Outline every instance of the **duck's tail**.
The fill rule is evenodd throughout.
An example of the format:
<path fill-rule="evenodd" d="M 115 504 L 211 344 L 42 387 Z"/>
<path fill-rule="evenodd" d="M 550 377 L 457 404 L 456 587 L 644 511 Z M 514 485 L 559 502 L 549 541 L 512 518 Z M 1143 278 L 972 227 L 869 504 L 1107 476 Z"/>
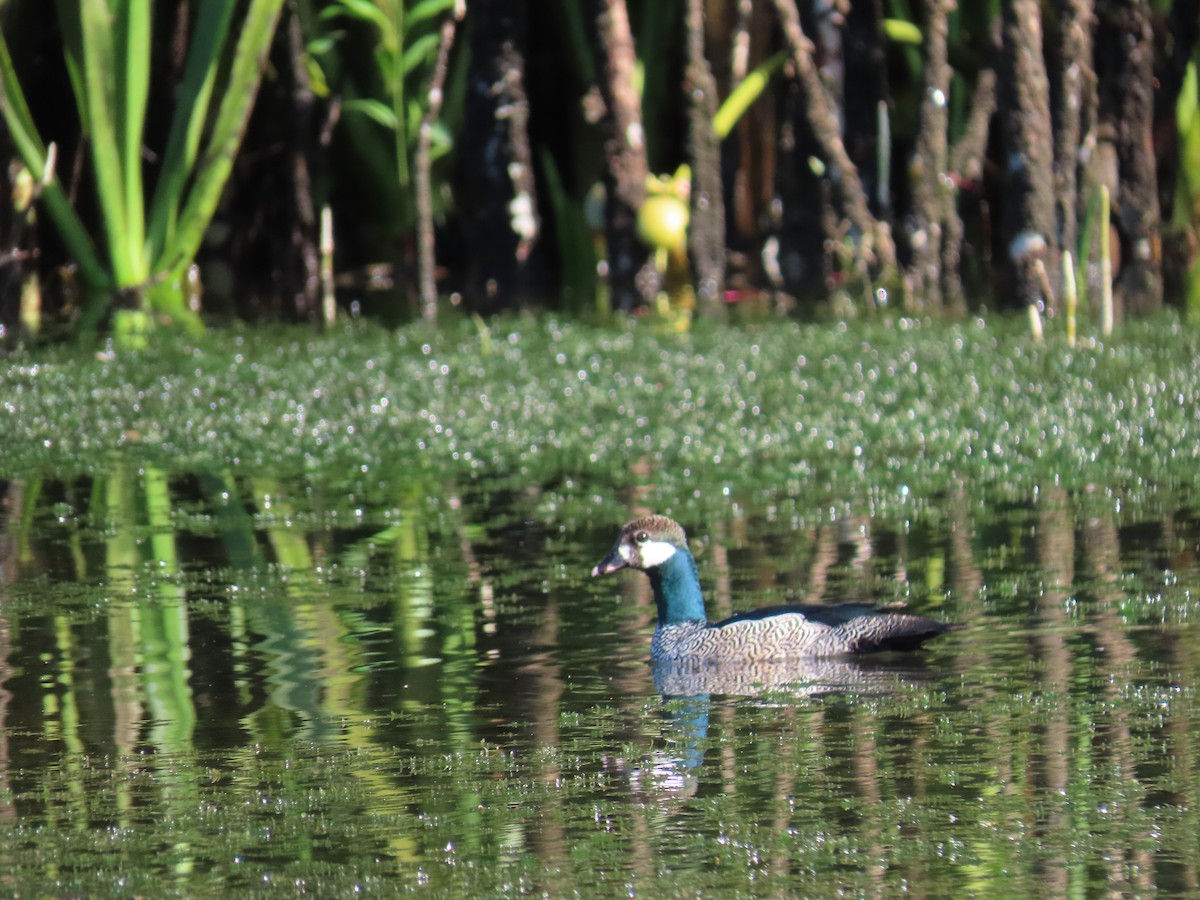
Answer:
<path fill-rule="evenodd" d="M 944 633 L 963 629 L 964 625 L 948 623 L 917 615 L 890 613 L 881 613 L 876 615 L 860 616 L 846 623 L 842 627 L 851 633 L 852 653 L 869 653 L 895 651 L 908 652 L 918 649 L 926 642 Z"/>

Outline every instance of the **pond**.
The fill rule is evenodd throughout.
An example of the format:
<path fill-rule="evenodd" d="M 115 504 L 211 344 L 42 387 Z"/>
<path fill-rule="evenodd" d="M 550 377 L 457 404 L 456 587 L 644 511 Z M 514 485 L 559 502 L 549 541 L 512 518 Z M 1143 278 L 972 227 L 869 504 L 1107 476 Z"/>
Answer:
<path fill-rule="evenodd" d="M 659 438 L 663 410 L 637 395 L 630 416 L 656 418 L 636 455 L 596 460 L 566 446 L 552 465 L 517 447 L 531 431 L 591 430 L 590 446 L 612 442 L 603 418 L 551 412 L 503 445 L 490 425 L 457 424 L 456 452 L 501 459 L 511 473 L 435 464 L 387 465 L 384 437 L 348 444 L 345 413 L 322 412 L 330 461 L 360 463 L 298 472 L 313 434 L 297 432 L 271 465 L 241 461 L 228 426 L 188 443 L 179 436 L 200 416 L 192 387 L 211 378 L 213 355 L 246 353 L 236 346 L 205 350 L 194 369 L 145 358 L 122 395 L 103 379 L 113 360 L 14 361 L 2 386 L 21 423 L 6 419 L 7 437 L 46 434 L 55 402 L 70 410 L 40 452 L 17 446 L 5 455 L 0 566 L 0 892 L 23 896 L 673 896 L 978 896 L 1194 893 L 1200 873 L 1197 599 L 1200 595 L 1200 519 L 1193 498 L 1195 390 L 1186 353 L 1177 373 L 1158 360 L 1152 392 L 1188 401 L 1117 423 L 1142 437 L 1093 473 L 1026 460 L 1001 481 L 930 448 L 999 437 L 936 436 L 931 424 L 922 454 L 892 468 L 906 412 L 888 419 L 840 477 L 817 443 L 762 453 L 773 412 L 769 395 L 755 397 L 766 420 L 748 465 L 700 470 Z M 753 669 L 717 680 L 672 680 L 648 662 L 654 607 L 646 579 L 635 571 L 590 578 L 626 518 L 655 508 L 687 525 L 712 618 L 780 602 L 885 602 L 962 626 L 918 652 Z M 687 402 L 693 410 L 724 404 L 731 422 L 749 393 L 744 373 L 732 395 L 697 382 Z M 844 344 L 881 371 L 912 348 L 906 338 Z M 1127 469 L 1174 444 L 1190 464 L 1130 479 Z M 878 394 L 869 375 L 851 418 L 916 404 Z M 221 394 L 245 427 L 270 432 L 248 392 Z M 427 380 L 423 435 L 451 418 Z M 545 376 L 527 381 L 509 411 L 544 402 Z M 383 387 L 389 398 L 423 390 L 415 375 Z M 913 390 L 951 396 L 952 371 Z M 1076 358 L 1045 383 L 1043 396 L 1087 362 Z M 72 372 L 91 405 L 58 395 Z M 738 370 L 733 351 L 712 345 L 707 360 Z M 996 358 L 1017 359 L 1015 337 L 998 339 Z M 420 342 L 405 352 L 425 371 L 431 354 Z M 842 378 L 831 362 L 808 396 Z M 1089 389 L 1112 402 L 1101 366 Z M 769 356 L 796 333 L 755 343 Z M 310 401 L 329 381 L 316 371 L 304 394 Z M 382 360 L 378 335 L 354 352 Z M 700 351 L 671 349 L 670 367 Z M 1149 362 L 1132 355 L 1114 378 Z M 639 376 L 613 352 L 631 387 Z M 147 389 L 173 379 L 171 398 Z M 1080 401 L 1069 421 L 1094 414 Z"/>

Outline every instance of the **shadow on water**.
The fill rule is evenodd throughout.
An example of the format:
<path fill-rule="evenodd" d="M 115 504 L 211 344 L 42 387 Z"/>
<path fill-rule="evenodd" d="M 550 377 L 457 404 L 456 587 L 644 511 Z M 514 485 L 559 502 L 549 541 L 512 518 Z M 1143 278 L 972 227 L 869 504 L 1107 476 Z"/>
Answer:
<path fill-rule="evenodd" d="M 772 504 L 691 527 L 713 617 L 780 602 L 902 601 L 915 611 L 967 625 L 919 654 L 718 669 L 647 665 L 653 606 L 644 578 L 591 581 L 587 571 L 622 516 L 548 517 L 533 492 L 459 490 L 454 484 L 381 481 L 347 486 L 218 471 L 182 476 L 114 464 L 108 472 L 72 481 L 29 480 L 4 483 L 0 573 L 0 891 L 56 894 L 230 896 L 432 888 L 440 894 L 590 893 L 600 895 L 852 893 L 880 897 L 918 884 L 927 895 L 1192 891 L 1200 878 L 1196 785 L 1200 780 L 1196 597 L 1200 595 L 1200 521 L 1190 509 L 1118 510 L 1102 493 L 1044 492 L 1028 503 L 941 496 L 899 523 L 843 511 L 810 518 L 781 516 Z"/>

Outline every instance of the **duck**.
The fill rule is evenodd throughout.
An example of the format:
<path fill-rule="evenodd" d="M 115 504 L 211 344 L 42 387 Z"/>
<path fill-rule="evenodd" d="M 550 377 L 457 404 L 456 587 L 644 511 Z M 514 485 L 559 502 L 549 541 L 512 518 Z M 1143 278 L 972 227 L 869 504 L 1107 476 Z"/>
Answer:
<path fill-rule="evenodd" d="M 886 610 L 867 603 L 785 605 L 754 609 L 717 622 L 708 622 L 696 564 L 682 526 L 665 515 L 647 515 L 626 523 L 609 553 L 592 569 L 592 577 L 607 575 L 628 567 L 648 575 L 657 607 L 657 623 L 651 642 L 651 662 L 744 663 L 823 657 L 852 656 L 890 651 L 910 651 L 958 626 L 922 616 Z"/>

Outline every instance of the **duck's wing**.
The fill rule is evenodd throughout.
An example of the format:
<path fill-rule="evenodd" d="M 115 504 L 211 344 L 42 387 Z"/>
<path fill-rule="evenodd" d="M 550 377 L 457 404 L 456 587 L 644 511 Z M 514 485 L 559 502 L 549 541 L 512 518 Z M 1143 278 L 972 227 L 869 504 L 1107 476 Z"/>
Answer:
<path fill-rule="evenodd" d="M 846 603 L 833 605 L 813 604 L 791 604 L 757 608 L 733 615 L 717 623 L 713 623 L 714 627 L 723 627 L 736 622 L 761 620 L 778 616 L 801 615 L 813 625 L 831 627 L 840 626 L 858 617 L 885 614 L 876 605 L 863 603 Z"/>

